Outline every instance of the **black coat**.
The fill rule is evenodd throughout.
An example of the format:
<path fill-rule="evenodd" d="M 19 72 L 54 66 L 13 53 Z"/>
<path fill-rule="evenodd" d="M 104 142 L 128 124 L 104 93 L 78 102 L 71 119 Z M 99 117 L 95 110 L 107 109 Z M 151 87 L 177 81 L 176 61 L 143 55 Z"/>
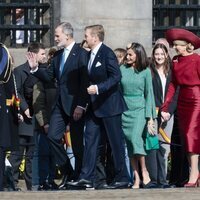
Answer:
<path fill-rule="evenodd" d="M 20 100 L 21 104 L 20 102 L 21 115 L 22 114 L 24 118 L 24 122 L 23 122 L 19 124 L 19 135 L 33 136 L 33 131 L 34 129 L 33 124 L 33 120 L 26 117 L 26 116 L 24 113 L 25 110 L 29 108 L 31 114 L 33 113 L 32 102 L 32 92 L 34 84 L 39 80 L 31 74 L 30 73 L 30 68 L 28 62 L 27 62 L 17 67 L 16 67 L 14 71 L 16 82 L 18 93 Z"/>
<path fill-rule="evenodd" d="M 156 107 L 160 108 L 162 105 L 165 99 L 172 76 L 171 71 L 170 69 L 167 75 L 167 79 L 166 82 L 165 91 L 164 100 L 163 97 L 163 92 L 161 80 L 159 75 L 157 71 L 153 65 L 151 65 L 152 79 L 153 89 L 154 93 L 155 103 Z M 174 95 L 173 100 L 170 104 L 169 107 L 169 112 L 171 115 L 175 112 L 177 105 L 178 91 L 177 89 L 175 96 Z M 160 123 L 160 111 L 158 114 L 158 119 Z"/>
<path fill-rule="evenodd" d="M 7 101 L 6 100 L 12 99 L 12 95 L 16 94 L 15 93 L 14 86 L 13 77 L 12 74 L 8 82 L 6 83 L 0 83 L 0 147 L 2 147 L 8 150 L 16 150 L 16 149 L 18 146 L 18 125 L 17 112 L 17 108 L 14 106 L 6 104 Z"/>

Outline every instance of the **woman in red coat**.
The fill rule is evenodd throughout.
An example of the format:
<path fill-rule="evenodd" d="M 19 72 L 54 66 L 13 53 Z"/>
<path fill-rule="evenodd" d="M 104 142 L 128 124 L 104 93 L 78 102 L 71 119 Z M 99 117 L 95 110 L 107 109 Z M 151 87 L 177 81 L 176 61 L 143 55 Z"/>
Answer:
<path fill-rule="evenodd" d="M 187 154 L 190 165 L 190 172 L 189 179 L 188 183 L 183 186 L 188 187 L 196 187 L 198 183 L 199 176 L 198 163 L 200 151 L 200 56 L 192 51 L 200 47 L 200 38 L 191 32 L 183 29 L 171 29 L 166 32 L 166 38 L 170 44 L 172 44 L 178 55 L 173 58 L 172 79 L 167 94 L 166 99 L 162 107 L 162 112 L 161 114 L 164 121 L 169 119 L 170 115 L 168 112 L 168 107 L 176 90 L 177 86 L 180 86 L 180 88 L 177 105 L 180 134 Z"/>

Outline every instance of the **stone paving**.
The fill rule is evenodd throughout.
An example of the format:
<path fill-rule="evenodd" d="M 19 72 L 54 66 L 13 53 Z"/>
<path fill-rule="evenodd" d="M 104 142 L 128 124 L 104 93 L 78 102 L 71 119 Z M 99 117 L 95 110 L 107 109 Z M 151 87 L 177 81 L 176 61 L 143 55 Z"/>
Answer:
<path fill-rule="evenodd" d="M 28 191 L 14 192 L 1 192 L 0 195 L 0 200 L 8 200 L 12 199 L 17 200 L 53 200 L 60 199 L 58 200 L 67 199 L 73 199 L 71 200 L 78 199 L 89 199 L 99 200 L 104 199 L 102 200 L 124 199 L 141 200 L 139 199 L 150 200 L 200 200 L 200 188 L 175 188 L 171 189 L 136 189 L 108 190 L 98 190 L 82 191 L 78 190 L 68 191 L 49 191 L 45 192 L 41 191 L 37 192 Z"/>

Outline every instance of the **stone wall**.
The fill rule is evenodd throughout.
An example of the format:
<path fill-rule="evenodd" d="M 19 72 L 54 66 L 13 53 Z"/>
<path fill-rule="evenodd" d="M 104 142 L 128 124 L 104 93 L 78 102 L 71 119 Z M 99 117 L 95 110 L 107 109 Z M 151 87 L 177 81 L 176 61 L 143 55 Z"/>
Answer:
<path fill-rule="evenodd" d="M 60 21 L 67 21 L 71 22 L 75 29 L 75 37 L 78 42 L 82 40 L 84 35 L 83 30 L 85 26 L 95 24 L 101 24 L 104 26 L 106 34 L 105 43 L 114 48 L 121 47 L 125 47 L 129 43 L 134 41 L 143 44 L 146 49 L 150 49 L 152 44 L 152 0 L 88 0 L 61 0 L 61 16 Z"/>

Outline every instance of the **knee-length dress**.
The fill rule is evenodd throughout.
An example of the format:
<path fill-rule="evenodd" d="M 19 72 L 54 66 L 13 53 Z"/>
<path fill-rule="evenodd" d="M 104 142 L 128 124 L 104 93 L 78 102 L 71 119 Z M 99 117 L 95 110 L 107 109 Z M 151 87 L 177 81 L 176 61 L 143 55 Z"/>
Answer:
<path fill-rule="evenodd" d="M 121 86 L 122 92 L 125 100 L 128 107 L 128 111 L 125 111 L 122 116 L 122 126 L 125 136 L 129 156 L 131 157 L 136 154 L 143 155 L 147 155 L 144 147 L 144 132 L 146 124 L 148 118 L 152 117 L 154 118 L 156 117 L 155 104 L 153 93 L 151 73 L 149 68 L 139 72 L 131 67 L 123 65 L 120 68 L 122 73 Z"/>
<path fill-rule="evenodd" d="M 162 107 L 162 111 L 168 111 L 168 107 L 176 90 L 177 86 L 180 86 L 179 94 L 178 99 L 177 105 L 178 117 L 179 127 L 180 133 L 184 143 L 186 152 L 197 153 L 195 154 L 200 154 L 200 56 L 196 54 L 192 54 L 187 56 L 175 56 L 173 60 L 172 77 L 172 81 L 170 84 L 166 98 L 166 99 Z"/>

